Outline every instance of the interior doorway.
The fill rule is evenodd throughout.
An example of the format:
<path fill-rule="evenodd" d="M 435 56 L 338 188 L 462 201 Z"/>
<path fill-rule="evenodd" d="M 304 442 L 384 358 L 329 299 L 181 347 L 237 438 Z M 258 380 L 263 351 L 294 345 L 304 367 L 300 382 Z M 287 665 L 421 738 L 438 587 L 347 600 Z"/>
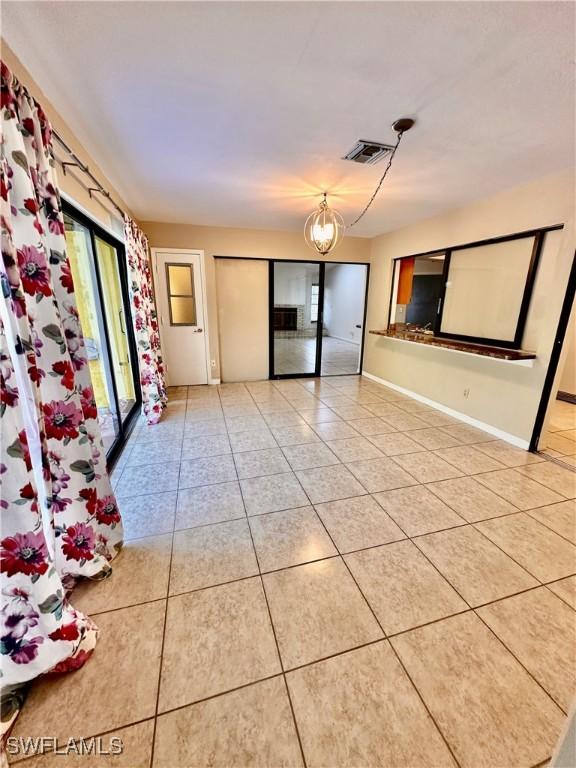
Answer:
<path fill-rule="evenodd" d="M 361 370 L 362 362 L 369 264 L 272 260 L 269 267 L 270 378 L 284 378 L 358 374 Z"/>

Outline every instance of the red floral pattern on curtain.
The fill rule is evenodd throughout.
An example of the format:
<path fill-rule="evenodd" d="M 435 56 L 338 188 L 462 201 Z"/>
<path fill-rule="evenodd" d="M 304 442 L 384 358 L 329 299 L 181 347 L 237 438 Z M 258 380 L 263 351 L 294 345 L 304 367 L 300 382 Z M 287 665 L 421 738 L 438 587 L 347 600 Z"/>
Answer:
<path fill-rule="evenodd" d="M 0 540 L 2 607 L 0 614 L 0 646 L 3 687 L 16 686 L 48 671 L 63 671 L 80 666 L 90 654 L 96 639 L 96 626 L 68 602 L 67 594 L 77 577 L 99 579 L 111 574 L 109 562 L 123 545 L 121 519 L 107 473 L 87 359 L 77 311 L 52 154 L 51 128 L 40 106 L 2 63 L 1 82 L 2 133 L 0 179 L 0 204 L 2 244 L 0 314 L 0 361 L 2 393 L 0 408 L 2 438 L 0 460 L 2 530 Z"/>
<path fill-rule="evenodd" d="M 149 260 L 148 242 L 146 236 L 132 219 L 126 215 L 125 220 L 125 234 L 126 250 L 129 272 L 132 314 L 138 353 L 142 399 L 142 410 L 148 424 L 158 423 L 167 401 L 167 396 L 164 378 L 164 370 L 161 353 L 160 340 Z"/>

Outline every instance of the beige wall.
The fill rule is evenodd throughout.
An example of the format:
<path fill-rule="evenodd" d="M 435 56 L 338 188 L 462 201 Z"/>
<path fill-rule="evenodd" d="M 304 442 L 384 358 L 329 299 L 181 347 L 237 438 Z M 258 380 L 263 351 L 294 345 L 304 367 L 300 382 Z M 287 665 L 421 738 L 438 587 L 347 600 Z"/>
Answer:
<path fill-rule="evenodd" d="M 236 382 L 267 379 L 269 374 L 269 349 L 268 262 L 254 259 L 216 259 L 215 265 L 221 375 L 222 382 Z"/>
<path fill-rule="evenodd" d="M 95 160 L 72 132 L 65 121 L 46 97 L 30 74 L 23 66 L 4 40 L 0 38 L 0 55 L 11 71 L 41 105 L 53 127 L 70 147 L 89 168 L 120 206 L 130 215 L 130 212 L 117 191 L 101 170 Z M 95 219 L 105 226 L 117 232 L 121 215 L 104 204 L 99 203 L 96 195 L 91 198 L 86 190 L 87 182 L 86 177 L 69 167 L 65 175 L 59 166 L 58 177 L 60 191 L 72 198 L 75 203 L 83 208 Z M 64 153 L 55 143 L 55 150 L 59 160 L 65 157 Z"/>
<path fill-rule="evenodd" d="M 547 234 L 528 317 L 523 346 L 536 352 L 537 358 L 531 368 L 499 361 L 401 342 L 367 334 L 364 364 L 365 371 L 403 387 L 526 441 L 531 436 L 574 252 L 574 189 L 572 175 L 562 174 L 512 189 L 477 203 L 376 238 L 372 242 L 367 330 L 385 328 L 387 324 L 392 258 L 555 224 L 566 223 L 564 231 Z"/>
<path fill-rule="evenodd" d="M 560 368 L 561 374 L 560 376 L 559 389 L 564 392 L 576 395 L 576 313 L 573 311 L 570 324 L 567 330 L 564 343 L 565 352 L 563 358 L 563 362 Z"/>
<path fill-rule="evenodd" d="M 260 230 L 201 226 L 141 221 L 140 225 L 148 237 L 151 248 L 164 248 L 199 249 L 204 251 L 208 312 L 210 357 L 217 364 L 212 369 L 212 378 L 220 378 L 220 361 L 218 315 L 214 256 L 231 256 L 247 258 L 310 260 L 318 260 L 305 243 L 303 233 L 271 230 Z M 370 258 L 370 239 L 346 237 L 329 260 L 345 262 L 368 262 Z M 251 340 L 247 337 L 246 344 Z"/>

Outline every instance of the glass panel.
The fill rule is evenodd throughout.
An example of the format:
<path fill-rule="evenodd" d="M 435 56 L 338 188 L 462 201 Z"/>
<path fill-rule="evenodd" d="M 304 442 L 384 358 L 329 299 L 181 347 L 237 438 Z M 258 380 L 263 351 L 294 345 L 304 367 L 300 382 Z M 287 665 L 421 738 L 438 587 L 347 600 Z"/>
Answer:
<path fill-rule="evenodd" d="M 108 358 L 102 317 L 97 304 L 97 285 L 93 265 L 91 240 L 89 231 L 65 214 L 65 233 L 80 320 L 85 340 L 91 376 L 98 412 L 98 419 L 106 452 L 111 447 L 119 433 L 119 425 L 113 389 L 110 362 Z"/>
<path fill-rule="evenodd" d="M 504 341 L 513 341 L 516 329 L 534 244 L 534 237 L 520 239 L 454 251 L 451 255 L 441 325 L 441 333 Z"/>
<path fill-rule="evenodd" d="M 126 320 L 124 312 L 118 263 L 118 253 L 113 246 L 96 237 L 95 241 L 104 308 L 105 320 L 108 333 L 112 359 L 112 365 L 118 397 L 121 417 L 124 422 L 136 401 L 128 341 L 126 333 Z"/>
<path fill-rule="evenodd" d="M 366 290 L 367 266 L 358 264 L 333 263 L 325 265 L 321 375 L 359 374 L 362 343 L 362 329 Z"/>
<path fill-rule="evenodd" d="M 195 300 L 191 297 L 180 297 L 170 296 L 171 322 L 172 325 L 196 325 L 196 319 Z"/>
<path fill-rule="evenodd" d="M 273 323 L 274 345 L 274 371 L 275 375 L 290 374 L 314 374 L 316 366 L 317 336 L 319 330 L 317 322 L 311 320 L 312 284 L 319 284 L 319 264 L 310 263 L 274 262 L 274 302 Z"/>
<path fill-rule="evenodd" d="M 193 274 L 191 265 L 175 265 L 167 264 L 168 278 L 168 289 L 169 295 L 190 296 L 194 296 L 193 283 Z"/>

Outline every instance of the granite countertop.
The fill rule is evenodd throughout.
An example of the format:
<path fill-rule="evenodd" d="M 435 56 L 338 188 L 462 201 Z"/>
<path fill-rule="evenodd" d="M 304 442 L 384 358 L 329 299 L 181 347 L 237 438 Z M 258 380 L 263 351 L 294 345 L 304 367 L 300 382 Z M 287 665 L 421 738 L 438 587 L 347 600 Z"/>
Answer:
<path fill-rule="evenodd" d="M 402 329 L 394 330 L 370 330 L 369 333 L 395 339 L 438 347 L 498 359 L 515 361 L 536 359 L 536 354 L 530 351 L 504 348 L 474 343 L 436 336 L 421 332 Z"/>

